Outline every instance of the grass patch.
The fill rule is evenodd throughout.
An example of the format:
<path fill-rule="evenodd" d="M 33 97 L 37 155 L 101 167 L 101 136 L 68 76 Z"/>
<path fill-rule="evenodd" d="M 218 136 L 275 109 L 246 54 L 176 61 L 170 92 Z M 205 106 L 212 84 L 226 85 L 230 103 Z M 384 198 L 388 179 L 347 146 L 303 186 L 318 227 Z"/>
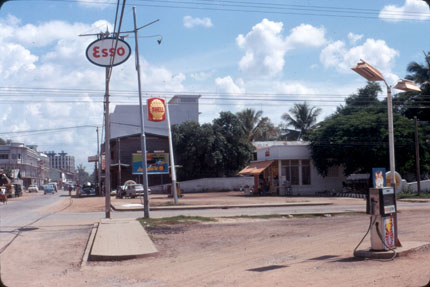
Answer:
<path fill-rule="evenodd" d="M 202 222 L 215 222 L 216 220 L 217 219 L 211 217 L 193 216 L 185 216 L 181 215 L 181 216 L 168 217 L 162 218 L 139 218 L 138 221 L 145 227 L 150 226 L 154 227 L 155 226 L 166 225 L 187 224 L 194 224 Z"/>
<path fill-rule="evenodd" d="M 239 218 L 250 219 L 261 219 L 292 218 L 307 218 L 328 217 L 332 216 L 349 215 L 361 215 L 364 213 L 356 212 L 341 212 L 343 213 L 339 213 L 311 214 L 279 214 L 257 215 L 244 215 L 234 216 L 222 217 L 225 218 L 230 218 L 235 219 Z"/>
<path fill-rule="evenodd" d="M 430 199 L 430 191 L 426 190 L 427 191 L 422 191 L 420 196 L 418 196 L 418 194 L 414 192 L 401 192 L 398 194 L 398 198 L 401 199 Z"/>

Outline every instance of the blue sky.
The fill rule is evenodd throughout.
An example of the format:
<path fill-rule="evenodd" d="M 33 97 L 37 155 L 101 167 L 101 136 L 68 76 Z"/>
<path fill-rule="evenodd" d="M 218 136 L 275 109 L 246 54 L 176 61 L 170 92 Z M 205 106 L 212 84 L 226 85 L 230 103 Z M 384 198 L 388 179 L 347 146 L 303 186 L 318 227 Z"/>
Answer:
<path fill-rule="evenodd" d="M 377 67 L 390 83 L 405 76 L 407 64 L 412 61 L 423 63 L 423 51 L 430 51 L 430 15 L 428 5 L 422 0 L 341 1 L 337 0 L 277 1 L 228 1 L 189 0 L 177 1 L 129 0 L 126 5 L 122 30 L 133 30 L 132 6 L 136 6 L 138 25 L 142 26 L 156 19 L 160 21 L 140 31 L 139 44 L 145 95 L 162 95 L 168 98 L 177 93 L 201 93 L 201 122 L 209 122 L 222 111 L 236 112 L 248 107 L 263 111 L 276 125 L 295 102 L 306 102 L 324 109 L 320 120 L 331 113 L 349 95 L 365 85 L 365 81 L 349 69 L 362 58 Z M 94 126 L 102 124 L 102 102 L 104 90 L 104 69 L 90 63 L 85 56 L 85 49 L 96 37 L 79 37 L 80 34 L 112 31 L 115 17 L 116 1 L 109 0 L 61 1 L 16 1 L 5 3 L 0 11 L 0 103 L 2 107 L 0 137 L 30 144 L 38 144 L 41 151 L 66 151 L 91 170 L 85 159 L 96 152 L 96 135 Z M 134 53 L 128 61 L 114 69 L 111 83 L 112 105 L 138 103 Z M 35 133 L 9 133 L 14 132 L 62 128 L 76 126 L 90 126 L 78 128 Z M 126 40 L 134 50 L 134 36 L 130 34 Z M 164 39 L 159 46 L 156 39 Z"/>

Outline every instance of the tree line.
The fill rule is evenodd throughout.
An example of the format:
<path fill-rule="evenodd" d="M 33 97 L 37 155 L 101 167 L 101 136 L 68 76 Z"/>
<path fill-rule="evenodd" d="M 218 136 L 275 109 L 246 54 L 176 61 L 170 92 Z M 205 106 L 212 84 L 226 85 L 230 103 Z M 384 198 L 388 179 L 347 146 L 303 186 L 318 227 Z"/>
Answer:
<path fill-rule="evenodd" d="M 388 127 L 386 99 L 379 101 L 378 96 L 383 92 L 379 84 L 369 81 L 366 86 L 346 98 L 344 105 L 340 105 L 333 114 L 316 124 L 316 120 L 323 110 L 305 103 L 297 103 L 287 112 L 282 114 L 282 123 L 275 126 L 268 117 L 263 116 L 263 112 L 247 108 L 237 113 L 223 112 L 211 123 L 203 124 L 188 122 L 173 127 L 173 139 L 177 164 L 182 166 L 177 171 L 180 180 L 208 177 L 233 176 L 250 162 L 254 148 L 251 142 L 258 141 L 281 140 L 305 140 L 310 142 L 311 155 L 313 163 L 321 175 L 325 176 L 330 166 L 343 166 L 345 175 L 360 172 L 369 173 L 372 167 L 385 167 L 389 170 L 388 141 Z M 421 169 L 423 178 L 430 172 L 430 112 L 430 51 L 423 55 L 425 59 L 424 65 L 413 61 L 408 65 L 406 78 L 415 82 L 421 87 L 421 92 L 405 92 L 394 95 L 393 100 L 396 170 L 409 179 L 414 179 L 415 167 L 414 117 L 420 122 L 418 129 Z"/>

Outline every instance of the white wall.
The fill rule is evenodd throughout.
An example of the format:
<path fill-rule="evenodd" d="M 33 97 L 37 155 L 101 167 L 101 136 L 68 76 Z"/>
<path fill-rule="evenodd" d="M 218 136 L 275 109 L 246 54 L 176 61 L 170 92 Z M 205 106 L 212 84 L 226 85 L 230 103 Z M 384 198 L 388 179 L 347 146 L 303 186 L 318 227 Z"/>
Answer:
<path fill-rule="evenodd" d="M 194 192 L 217 191 L 234 191 L 232 190 L 238 191 L 242 186 L 247 185 L 253 185 L 254 181 L 254 177 L 248 177 L 245 176 L 241 177 L 217 178 L 205 178 L 193 180 L 185 181 L 181 181 L 180 184 L 181 191 L 185 193 Z"/>
<path fill-rule="evenodd" d="M 417 182 L 412 182 L 408 183 L 404 180 L 402 180 L 402 184 L 400 188 L 402 191 L 407 192 L 407 191 L 412 192 L 417 192 L 418 188 L 417 187 Z M 421 191 L 426 191 L 424 190 L 430 191 L 430 180 L 421 180 L 420 183 Z"/>
<path fill-rule="evenodd" d="M 257 161 L 272 160 L 304 160 L 309 159 L 311 166 L 311 185 L 296 185 L 292 186 L 292 191 L 293 195 L 312 195 L 317 192 L 328 191 L 334 191 L 338 192 L 342 190 L 342 182 L 346 180 L 343 174 L 343 169 L 339 167 L 338 170 L 337 176 L 329 177 L 322 177 L 315 168 L 311 158 L 311 152 L 307 143 L 305 142 L 294 142 L 294 144 L 290 144 L 287 142 L 280 142 L 280 144 L 268 147 L 264 147 L 257 149 Z M 269 151 L 269 155 L 267 155 L 267 151 Z"/>

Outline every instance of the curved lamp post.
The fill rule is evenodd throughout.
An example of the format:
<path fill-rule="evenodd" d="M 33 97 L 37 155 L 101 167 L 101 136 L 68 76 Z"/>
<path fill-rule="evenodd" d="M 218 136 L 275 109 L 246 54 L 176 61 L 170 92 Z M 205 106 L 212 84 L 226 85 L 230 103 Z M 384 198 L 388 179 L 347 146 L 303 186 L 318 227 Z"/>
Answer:
<path fill-rule="evenodd" d="M 391 90 L 392 86 L 388 85 L 386 81 L 380 72 L 375 68 L 363 60 L 359 60 L 361 61 L 352 69 L 354 71 L 369 81 L 383 81 L 387 88 L 387 109 L 388 117 L 389 147 L 390 169 L 390 184 L 395 190 L 395 159 L 394 140 L 393 117 L 392 99 Z M 417 92 L 421 91 L 419 87 L 413 82 L 405 79 L 401 79 L 396 82 L 395 89 L 406 91 L 413 91 Z M 397 213 L 394 214 L 395 234 L 395 238 L 396 246 L 401 246 L 400 241 L 398 240 L 397 217 Z"/>

